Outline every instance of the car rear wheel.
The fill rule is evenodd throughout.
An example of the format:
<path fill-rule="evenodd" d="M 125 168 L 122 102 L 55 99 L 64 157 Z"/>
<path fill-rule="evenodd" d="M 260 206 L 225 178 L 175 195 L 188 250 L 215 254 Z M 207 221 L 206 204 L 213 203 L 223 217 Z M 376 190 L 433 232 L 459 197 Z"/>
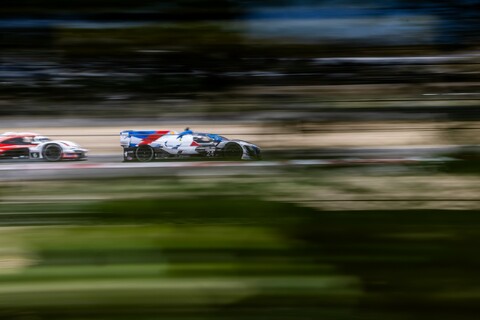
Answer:
<path fill-rule="evenodd" d="M 243 149 L 239 144 L 235 143 L 228 143 L 224 148 L 223 153 L 225 158 L 229 160 L 241 160 L 241 159 L 243 155 Z"/>
<path fill-rule="evenodd" d="M 62 159 L 62 149 L 59 145 L 55 144 L 50 144 L 45 146 L 42 152 L 42 155 L 44 159 L 51 162 L 58 161 Z"/>
<path fill-rule="evenodd" d="M 138 161 L 143 162 L 148 162 L 154 159 L 154 149 L 149 146 L 141 146 L 137 148 L 135 152 L 135 155 Z"/>

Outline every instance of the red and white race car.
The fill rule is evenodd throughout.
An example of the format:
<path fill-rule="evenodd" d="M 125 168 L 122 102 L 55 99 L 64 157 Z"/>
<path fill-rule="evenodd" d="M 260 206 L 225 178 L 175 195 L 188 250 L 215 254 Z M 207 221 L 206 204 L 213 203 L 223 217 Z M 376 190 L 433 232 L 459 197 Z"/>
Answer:
<path fill-rule="evenodd" d="M 42 159 L 48 161 L 75 160 L 85 160 L 87 157 L 87 150 L 81 147 L 74 142 L 61 140 L 52 140 L 44 136 L 39 135 L 35 133 L 23 132 L 7 132 L 0 135 L 0 159 Z"/>

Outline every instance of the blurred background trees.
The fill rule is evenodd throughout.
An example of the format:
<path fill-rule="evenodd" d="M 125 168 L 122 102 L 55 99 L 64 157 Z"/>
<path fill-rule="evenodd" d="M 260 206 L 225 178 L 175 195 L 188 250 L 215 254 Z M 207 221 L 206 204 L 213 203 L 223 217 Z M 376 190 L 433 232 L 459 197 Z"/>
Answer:
<path fill-rule="evenodd" d="M 243 108 L 268 111 L 276 108 L 295 112 L 307 105 L 309 110 L 349 107 L 353 99 L 357 106 L 394 107 L 409 105 L 463 106 L 476 104 L 478 57 L 476 50 L 479 37 L 477 1 L 455 1 L 438 3 L 434 1 L 242 1 L 238 0 L 198 1 L 68 1 L 16 1 L 6 0 L 0 14 L 0 95 L 3 115 L 33 115 L 120 116 L 119 108 L 122 116 L 162 115 L 171 111 L 170 101 L 178 98 L 182 105 L 181 114 L 192 113 L 210 116 L 218 111 L 241 112 Z M 196 101 L 208 106 L 199 110 Z M 358 92 L 357 85 L 369 85 Z M 360 103 L 366 99 L 373 103 Z"/>

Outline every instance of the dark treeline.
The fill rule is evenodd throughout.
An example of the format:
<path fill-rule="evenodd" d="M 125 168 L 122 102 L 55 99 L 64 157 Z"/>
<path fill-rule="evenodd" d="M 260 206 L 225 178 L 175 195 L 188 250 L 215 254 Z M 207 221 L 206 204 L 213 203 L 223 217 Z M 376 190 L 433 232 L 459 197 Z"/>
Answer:
<path fill-rule="evenodd" d="M 124 103 L 175 98 L 193 100 L 209 98 L 224 99 L 225 111 L 237 111 L 228 101 L 245 99 L 244 92 L 257 87 L 312 86 L 344 87 L 350 99 L 356 99 L 348 85 L 407 85 L 418 89 L 413 94 L 431 93 L 422 87 L 432 84 L 442 84 L 442 93 L 474 91 L 479 78 L 477 56 L 465 54 L 475 51 L 480 33 L 478 11 L 472 9 L 478 1 L 455 1 L 438 3 L 434 1 L 287 1 L 191 0 L 90 1 L 30 0 L 18 1 L 4 0 L 0 12 L 0 98 L 6 106 L 1 114 L 30 114 L 59 113 L 80 114 L 75 103 L 84 101 L 101 103 L 112 99 Z M 256 107 L 259 111 L 267 105 L 277 104 L 276 95 L 264 89 L 263 93 L 253 98 L 265 100 Z M 394 61 L 377 59 L 372 61 L 334 60 L 339 57 L 399 57 Z M 398 98 L 373 87 L 366 98 L 393 99 Z M 401 57 L 448 56 L 442 60 L 410 60 Z M 335 96 L 319 94 L 313 98 L 317 101 L 333 100 Z M 294 95 L 296 105 L 304 98 L 300 89 Z M 47 108 L 52 103 L 70 104 L 70 107 Z M 412 91 L 405 89 L 399 95 L 412 98 Z M 192 111 L 187 104 L 181 112 Z M 290 101 L 283 93 L 281 101 Z M 97 113 L 90 106 L 88 112 Z"/>

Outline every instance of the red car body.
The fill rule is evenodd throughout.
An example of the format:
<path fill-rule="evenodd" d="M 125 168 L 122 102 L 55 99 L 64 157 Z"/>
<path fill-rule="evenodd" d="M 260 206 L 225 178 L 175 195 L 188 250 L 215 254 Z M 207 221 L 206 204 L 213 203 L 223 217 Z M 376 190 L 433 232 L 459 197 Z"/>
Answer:
<path fill-rule="evenodd" d="M 37 134 L 24 133 L 26 134 L 1 135 L 0 136 L 0 158 L 30 158 L 30 148 L 35 146 L 33 139 Z"/>

